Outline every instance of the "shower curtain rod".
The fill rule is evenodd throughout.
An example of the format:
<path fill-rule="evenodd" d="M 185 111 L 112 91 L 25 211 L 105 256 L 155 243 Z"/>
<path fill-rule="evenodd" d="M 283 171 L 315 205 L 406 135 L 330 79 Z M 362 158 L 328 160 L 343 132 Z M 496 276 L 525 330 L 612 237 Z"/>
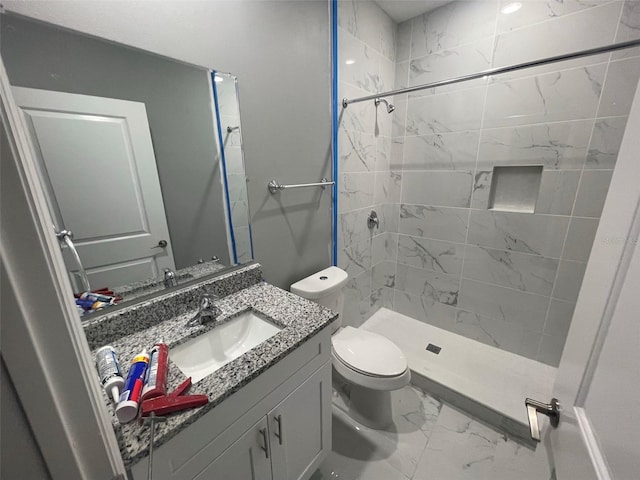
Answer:
<path fill-rule="evenodd" d="M 519 70 L 562 61 L 609 52 L 640 46 L 640 39 L 628 41 L 580 51 L 522 63 L 505 67 L 499 67 L 486 70 L 476 73 L 453 78 L 401 89 L 369 95 L 352 99 L 343 98 L 342 102 L 343 108 L 346 108 L 349 104 L 396 95 L 463 82 L 488 76 L 511 72 Z"/>

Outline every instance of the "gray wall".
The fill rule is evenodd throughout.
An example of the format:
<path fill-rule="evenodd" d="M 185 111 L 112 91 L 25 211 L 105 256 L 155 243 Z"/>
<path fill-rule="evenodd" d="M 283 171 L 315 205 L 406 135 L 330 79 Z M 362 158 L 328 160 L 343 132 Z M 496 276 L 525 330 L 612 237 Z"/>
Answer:
<path fill-rule="evenodd" d="M 282 192 L 279 199 L 270 195 L 265 187 L 270 178 L 276 178 L 283 183 L 317 181 L 324 175 L 331 177 L 330 144 L 331 123 L 330 110 L 330 22 L 328 1 L 301 1 L 131 2 L 3 2 L 6 9 L 197 64 L 209 66 L 238 75 L 239 81 L 243 134 L 255 257 L 263 264 L 266 280 L 285 288 L 294 281 L 330 264 L 331 236 L 330 194 L 316 189 Z"/>
<path fill-rule="evenodd" d="M 0 403 L 0 414 L 2 418 L 0 437 L 1 467 L 0 478 L 4 480 L 19 479 L 36 479 L 47 480 L 50 476 L 43 458 L 30 427 L 6 368 L 4 360 L 0 360 L 0 395 L 2 399 Z"/>
<path fill-rule="evenodd" d="M 206 71 L 135 50 L 15 16 L 3 16 L 1 26 L 1 51 L 12 85 L 136 101 L 146 105 L 176 267 L 181 268 L 195 264 L 199 258 L 209 259 L 215 254 L 228 265 L 229 254 L 225 229 L 220 227 L 225 223 L 217 143 Z"/>

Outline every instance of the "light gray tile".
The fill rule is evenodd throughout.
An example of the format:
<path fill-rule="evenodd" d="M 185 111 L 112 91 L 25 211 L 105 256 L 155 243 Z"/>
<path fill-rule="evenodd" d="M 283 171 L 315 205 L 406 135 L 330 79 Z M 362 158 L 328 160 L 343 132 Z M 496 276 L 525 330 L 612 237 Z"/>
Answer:
<path fill-rule="evenodd" d="M 549 298 L 502 287 L 469 280 L 463 278 L 461 285 L 458 305 L 461 309 L 491 318 L 498 319 L 519 325 L 533 332 L 542 332 L 549 302 Z"/>
<path fill-rule="evenodd" d="M 475 340 L 490 346 L 518 354 L 527 350 L 525 344 L 530 343 L 536 344 L 532 355 L 528 355 L 535 357 L 541 334 L 526 330 L 523 326 L 505 321 L 501 319 L 496 319 L 487 317 L 471 312 L 459 309 L 456 316 L 456 320 L 453 331 L 468 338 Z"/>
<path fill-rule="evenodd" d="M 471 171 L 475 169 L 479 138 L 479 131 L 444 133 L 431 135 L 417 136 L 410 136 L 405 138 L 403 170 L 466 170 Z"/>
<path fill-rule="evenodd" d="M 403 137 L 405 133 L 406 125 L 407 99 L 397 99 L 392 102 L 396 106 L 396 110 L 392 113 L 392 137 L 394 137 L 394 141 L 398 137 Z M 402 165 L 402 157 L 399 157 L 399 161 L 398 165 Z"/>
<path fill-rule="evenodd" d="M 398 262 L 404 264 L 437 272 L 446 273 L 453 275 L 460 275 L 462 270 L 462 264 L 464 245 L 447 242 L 404 235 L 400 235 L 398 246 Z"/>
<path fill-rule="evenodd" d="M 372 291 L 370 299 L 371 309 L 372 314 L 380 308 L 384 308 L 393 309 L 393 301 L 394 291 L 392 288 L 384 287 L 380 287 Z"/>
<path fill-rule="evenodd" d="M 234 227 L 249 226 L 249 214 L 246 178 L 244 174 L 233 174 L 227 176 L 228 184 L 229 202 L 230 202 L 232 222 Z"/>
<path fill-rule="evenodd" d="M 583 167 L 593 124 L 593 120 L 583 120 L 546 124 L 483 130 L 480 142 L 478 161 L 478 169 L 488 171 L 492 169 L 494 165 L 522 165 L 543 164 L 546 169 L 579 169 Z"/>
<path fill-rule="evenodd" d="M 595 218 L 572 218 L 570 223 L 562 256 L 563 259 L 585 262 L 588 260 L 593 244 L 598 226 L 599 220 Z"/>
<path fill-rule="evenodd" d="M 401 199 L 402 203 L 456 207 L 468 207 L 470 203 L 472 175 L 471 172 L 462 171 L 442 172 L 417 171 L 403 176 L 402 183 L 402 195 Z"/>
<path fill-rule="evenodd" d="M 636 0 L 626 0 L 624 3 L 623 9 L 616 38 L 616 42 L 631 40 L 640 38 L 640 3 Z"/>
<path fill-rule="evenodd" d="M 475 42 L 444 50 L 411 60 L 409 70 L 409 87 L 444 80 L 474 73 L 488 69 L 491 65 L 493 42 L 493 37 L 486 37 Z M 455 86 L 455 89 L 468 88 L 465 84 Z"/>
<path fill-rule="evenodd" d="M 233 147 L 226 144 L 224 148 L 225 156 L 225 161 L 227 172 L 227 174 L 240 174 L 244 175 L 245 171 L 243 158 L 242 151 L 241 147 L 237 146 Z"/>
<path fill-rule="evenodd" d="M 598 111 L 598 117 L 628 115 L 636 89 L 640 75 L 640 58 L 634 58 L 611 62 L 608 69 L 605 83 Z"/>
<path fill-rule="evenodd" d="M 415 295 L 396 290 L 394 297 L 393 310 L 397 312 L 415 319 L 444 329 L 451 330 L 455 317 L 456 308 L 436 301 L 429 296 Z"/>
<path fill-rule="evenodd" d="M 437 423 L 414 475 L 413 480 L 431 480 L 436 479 L 459 480 L 487 480 L 492 479 L 493 464 L 497 447 L 501 434 L 459 412 L 445 405 L 442 409 Z"/>
<path fill-rule="evenodd" d="M 244 227 L 234 228 L 234 235 L 236 243 L 236 251 L 238 258 L 238 263 L 244 263 L 253 260 L 253 256 L 252 251 L 250 230 L 248 226 Z"/>
<path fill-rule="evenodd" d="M 464 243 L 466 240 L 468 217 L 468 210 L 460 208 L 440 207 L 405 204 L 400 204 L 399 232 L 404 234 L 440 240 L 445 240 L 455 242 Z"/>
<path fill-rule="evenodd" d="M 379 73 L 381 56 L 374 49 L 351 35 L 345 31 L 341 31 L 339 35 L 339 58 L 343 60 L 338 67 L 339 81 L 347 83 L 371 93 L 382 91 L 381 88 L 382 82 Z"/>
<path fill-rule="evenodd" d="M 340 127 L 347 130 L 358 131 L 370 134 L 375 131 L 376 123 L 376 111 L 372 102 L 362 102 L 349 105 L 348 109 L 341 109 L 338 121 Z M 339 98 L 355 98 L 367 95 L 367 91 L 344 82 L 340 80 L 339 87 Z"/>
<path fill-rule="evenodd" d="M 396 41 L 396 61 L 401 62 L 407 60 L 409 60 L 410 56 L 411 38 L 411 20 L 398 24 L 397 28 Z"/>
<path fill-rule="evenodd" d="M 537 361 L 556 367 L 559 365 L 560 361 L 566 341 L 566 339 L 559 336 L 553 336 L 543 335 L 537 357 Z"/>
<path fill-rule="evenodd" d="M 489 0 L 480 2 L 453 2 L 419 17 L 415 17 L 412 22 L 411 55 L 415 58 L 467 43 L 471 43 L 494 34 L 497 10 L 498 5 L 495 1 Z"/>
<path fill-rule="evenodd" d="M 342 128 L 339 131 L 338 146 L 339 144 L 339 171 L 343 173 L 373 171 L 376 160 L 376 141 L 372 134 L 368 134 L 356 131 L 349 131 Z"/>
<path fill-rule="evenodd" d="M 474 173 L 474 177 L 472 191 L 471 208 L 478 209 L 485 209 L 489 208 L 489 202 L 492 180 L 492 170 L 476 170 Z"/>
<path fill-rule="evenodd" d="M 385 261 L 380 263 L 379 263 L 372 268 L 372 289 L 377 289 L 383 287 L 394 288 L 395 286 L 396 262 Z"/>
<path fill-rule="evenodd" d="M 372 264 L 374 265 L 384 261 L 389 261 L 396 262 L 397 258 L 398 235 L 394 233 L 384 233 L 373 237 L 372 243 Z"/>
<path fill-rule="evenodd" d="M 375 171 L 385 171 L 389 170 L 392 163 L 392 147 L 391 138 L 387 137 L 383 137 L 379 136 L 376 140 L 376 152 Z"/>
<path fill-rule="evenodd" d="M 392 171 L 375 172 L 375 181 L 374 204 L 390 203 L 397 203 L 400 201 L 401 181 L 402 176 L 401 173 Z"/>
<path fill-rule="evenodd" d="M 496 45 L 494 53 L 494 67 L 516 64 L 535 59 L 548 57 L 595 47 L 610 43 L 615 34 L 621 6 L 618 2 L 605 4 L 599 7 L 583 10 L 573 14 L 538 23 L 521 28 L 514 31 L 501 34 L 496 37 Z M 521 2 L 525 4 L 532 3 L 549 4 L 553 2 Z M 501 15 L 501 17 L 510 17 L 513 15 Z M 567 2 L 574 5 L 578 2 Z"/>
<path fill-rule="evenodd" d="M 489 85 L 484 117 L 484 128 L 593 118 L 595 114 L 602 89 L 607 64 L 601 64 L 592 66 L 561 71 Z"/>
<path fill-rule="evenodd" d="M 402 170 L 403 159 L 404 153 L 404 137 L 393 137 L 391 144 L 391 155 L 390 168 L 397 170 Z"/>
<path fill-rule="evenodd" d="M 367 221 L 370 211 L 369 209 L 361 209 L 340 214 L 339 219 L 338 249 L 357 244 L 363 241 L 368 240 L 373 236 L 367 225 Z"/>
<path fill-rule="evenodd" d="M 551 294 L 558 265 L 558 260 L 534 255 L 467 245 L 465 252 L 465 256 L 463 268 L 463 276 L 471 279 L 490 283 L 523 291 L 545 295 Z"/>
<path fill-rule="evenodd" d="M 338 266 L 347 272 L 350 277 L 354 277 L 371 268 L 372 262 L 372 254 L 371 243 L 368 239 L 349 246 L 339 251 Z"/>
<path fill-rule="evenodd" d="M 584 171 L 581 178 L 575 205 L 573 212 L 573 216 L 590 217 L 594 217 L 599 218 L 601 214 L 612 177 L 613 171 L 609 170 L 594 170 L 592 171 Z"/>
<path fill-rule="evenodd" d="M 373 205 L 374 195 L 375 173 L 363 172 L 359 173 L 348 173 L 340 175 L 339 192 L 339 211 L 344 212 L 359 209 Z"/>
<path fill-rule="evenodd" d="M 395 25 L 392 19 L 374 2 L 345 0 L 338 2 L 338 23 L 339 27 L 357 38 L 385 56 L 392 60 L 395 58 Z"/>
<path fill-rule="evenodd" d="M 577 299 L 584 275 L 586 267 L 586 263 L 563 260 L 560 263 L 558 270 L 558 275 L 553 292 L 553 297 L 559 299 L 571 302 L 575 302 Z"/>
<path fill-rule="evenodd" d="M 485 93 L 485 87 L 463 90 L 417 98 L 409 98 L 408 104 L 406 128 L 407 135 L 425 135 L 429 134 L 473 130 L 480 129 Z"/>
<path fill-rule="evenodd" d="M 561 171 L 548 170 L 543 171 L 538 199 L 535 208 L 536 213 L 544 214 L 567 215 L 571 214 L 580 178 L 580 171 Z"/>
<path fill-rule="evenodd" d="M 549 257 L 559 258 L 570 218 L 566 217 L 532 214 L 485 211 L 470 211 L 468 243 L 503 250 L 510 250 Z"/>
<path fill-rule="evenodd" d="M 554 299 L 552 299 L 550 305 L 544 329 L 544 333 L 551 336 L 558 336 L 566 339 L 570 327 L 575 307 L 575 303 Z"/>
<path fill-rule="evenodd" d="M 371 305 L 370 301 L 371 291 L 371 271 L 368 270 L 357 276 L 350 278 L 345 287 L 345 295 L 342 325 L 345 326 L 349 325 L 357 328 L 369 317 Z"/>
<path fill-rule="evenodd" d="M 405 88 L 409 86 L 409 71 L 410 63 L 408 60 L 402 62 L 396 63 L 395 68 L 395 80 L 394 89 L 398 89 Z"/>
<path fill-rule="evenodd" d="M 380 221 L 380 233 L 387 232 L 398 233 L 399 209 L 399 204 L 386 203 L 381 206 L 376 207 L 377 211 Z"/>
<path fill-rule="evenodd" d="M 379 91 L 387 91 L 395 89 L 396 64 L 392 61 L 384 57 L 382 57 L 380 61 L 380 82 Z M 390 135 L 390 131 L 388 134 Z"/>
<path fill-rule="evenodd" d="M 558 19 L 566 15 L 606 3 L 610 3 L 612 0 L 565 0 L 561 1 L 553 0 L 543 0 L 541 1 L 532 1 L 522 2 L 521 7 L 518 11 L 505 15 L 498 15 L 498 31 L 502 32 L 532 25 L 548 20 Z M 513 2 L 510 0 L 501 0 L 500 5 L 501 9 Z"/>
<path fill-rule="evenodd" d="M 615 165 L 625 129 L 627 120 L 627 116 L 600 119 L 596 120 L 592 135 L 585 166 L 586 169 L 613 169 Z"/>
<path fill-rule="evenodd" d="M 534 450 L 504 436 L 498 443 L 495 455 L 492 476 L 492 480 L 550 480 L 552 475 L 549 463 L 549 453 L 544 442 L 539 443 Z M 558 2 L 553 1 L 554 4 Z"/>
<path fill-rule="evenodd" d="M 427 297 L 428 302 L 431 304 L 435 302 L 456 307 L 460 280 L 458 276 L 449 275 L 421 269 L 401 264 L 398 264 L 396 274 L 396 289 L 413 295 Z"/>
<path fill-rule="evenodd" d="M 357 7 L 359 2 L 352 0 L 347 0 L 338 2 L 338 26 L 347 31 L 353 35 L 357 35 L 358 24 Z"/>

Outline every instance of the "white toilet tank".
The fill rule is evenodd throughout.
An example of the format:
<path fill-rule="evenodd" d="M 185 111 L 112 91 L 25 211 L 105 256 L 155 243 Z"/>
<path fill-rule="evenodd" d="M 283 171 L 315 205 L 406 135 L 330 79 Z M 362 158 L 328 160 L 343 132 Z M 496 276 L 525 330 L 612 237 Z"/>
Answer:
<path fill-rule="evenodd" d="M 332 266 L 305 278 L 293 284 L 290 288 L 291 292 L 305 298 L 324 306 L 338 313 L 340 318 L 332 325 L 334 331 L 341 325 L 343 312 L 344 300 L 344 288 L 348 279 L 348 273 L 338 267 Z"/>

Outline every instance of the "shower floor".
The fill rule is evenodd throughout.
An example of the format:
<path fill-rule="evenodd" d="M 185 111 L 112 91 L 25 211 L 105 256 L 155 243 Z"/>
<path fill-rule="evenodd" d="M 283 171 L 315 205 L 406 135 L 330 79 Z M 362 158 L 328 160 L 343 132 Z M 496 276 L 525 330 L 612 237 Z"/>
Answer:
<path fill-rule="evenodd" d="M 413 384 L 505 431 L 524 440 L 530 441 L 527 416 L 523 400 L 528 397 L 543 401 L 550 400 L 557 369 L 553 367 L 501 350 L 419 321 L 383 307 L 368 319 L 360 328 L 380 334 L 390 339 L 404 352 L 411 370 Z M 425 350 L 429 343 L 441 348 L 438 354 Z"/>

